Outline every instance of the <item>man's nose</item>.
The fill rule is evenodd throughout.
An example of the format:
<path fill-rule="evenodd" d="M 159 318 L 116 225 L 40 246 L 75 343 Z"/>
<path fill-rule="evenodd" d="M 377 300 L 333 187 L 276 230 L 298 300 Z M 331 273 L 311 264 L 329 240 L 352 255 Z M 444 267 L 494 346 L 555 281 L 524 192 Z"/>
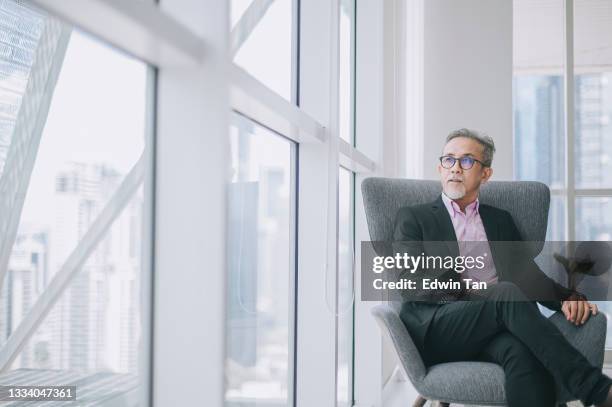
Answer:
<path fill-rule="evenodd" d="M 456 160 L 454 164 L 450 169 L 452 173 L 462 173 L 463 170 L 460 164 L 460 160 Z"/>

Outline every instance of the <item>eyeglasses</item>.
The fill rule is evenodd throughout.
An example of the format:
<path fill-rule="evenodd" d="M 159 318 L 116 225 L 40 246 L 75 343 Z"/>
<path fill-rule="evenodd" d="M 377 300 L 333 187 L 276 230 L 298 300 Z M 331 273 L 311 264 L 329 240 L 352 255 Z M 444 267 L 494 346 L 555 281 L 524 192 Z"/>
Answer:
<path fill-rule="evenodd" d="M 441 164 L 443 168 L 448 169 L 453 168 L 456 162 L 459 161 L 460 167 L 465 170 L 471 169 L 476 161 L 484 167 L 489 167 L 481 161 L 476 159 L 469 156 L 465 156 L 463 157 L 457 158 L 450 156 L 443 156 L 439 158 Z"/>

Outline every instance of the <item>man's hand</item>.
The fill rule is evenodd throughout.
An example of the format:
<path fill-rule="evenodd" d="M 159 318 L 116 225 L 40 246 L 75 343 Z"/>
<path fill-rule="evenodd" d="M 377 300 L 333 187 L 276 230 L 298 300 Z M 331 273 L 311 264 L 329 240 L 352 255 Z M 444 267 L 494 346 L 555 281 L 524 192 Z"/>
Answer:
<path fill-rule="evenodd" d="M 597 314 L 598 310 L 597 305 L 589 303 L 588 301 L 583 300 L 573 301 L 569 300 L 567 301 L 563 301 L 562 306 L 562 311 L 566 317 L 567 320 L 573 323 L 578 326 L 583 324 L 587 321 L 591 314 L 593 315 Z"/>

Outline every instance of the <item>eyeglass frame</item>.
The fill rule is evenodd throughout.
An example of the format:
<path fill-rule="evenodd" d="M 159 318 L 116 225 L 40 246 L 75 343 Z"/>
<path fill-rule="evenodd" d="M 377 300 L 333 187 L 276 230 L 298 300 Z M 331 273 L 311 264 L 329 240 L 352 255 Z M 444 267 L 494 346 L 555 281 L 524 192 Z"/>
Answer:
<path fill-rule="evenodd" d="M 477 162 L 481 164 L 484 168 L 491 167 L 482 161 L 470 156 L 465 156 L 457 158 L 449 155 L 446 155 L 444 156 L 439 157 L 440 163 L 441 166 L 446 169 L 450 169 L 454 167 L 457 161 L 459 161 L 459 165 L 461 169 L 466 170 L 472 169 L 474 165 L 472 162 L 472 165 L 468 168 L 464 168 L 461 162 L 461 160 L 465 159 L 469 159 L 473 161 L 473 162 Z M 454 161 L 450 167 L 445 167 L 442 162 L 444 158 L 450 158 L 454 160 Z"/>

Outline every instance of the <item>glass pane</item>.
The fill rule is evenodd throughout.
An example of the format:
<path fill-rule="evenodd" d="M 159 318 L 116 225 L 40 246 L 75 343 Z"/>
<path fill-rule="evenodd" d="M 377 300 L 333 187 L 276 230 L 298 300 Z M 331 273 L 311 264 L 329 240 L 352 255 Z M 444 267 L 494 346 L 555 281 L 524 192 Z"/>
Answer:
<path fill-rule="evenodd" d="M 228 291 L 226 381 L 226 405 L 236 406 L 253 405 L 261 406 L 286 405 L 290 401 L 289 386 L 293 378 L 291 365 L 293 342 L 293 289 L 295 264 L 294 247 L 294 197 L 295 182 L 293 170 L 295 144 L 241 116 L 234 114 L 230 135 L 232 164 L 232 176 L 229 188 L 228 231 Z"/>
<path fill-rule="evenodd" d="M 612 127 L 610 123 L 612 112 L 612 70 L 608 67 L 612 66 L 612 0 L 576 0 L 574 4 L 575 75 L 575 100 L 576 104 L 575 127 L 576 186 L 586 188 L 612 187 Z"/>
<path fill-rule="evenodd" d="M 576 166 L 575 170 L 577 187 L 587 188 L 612 187 L 612 181 L 612 72 L 594 73 L 577 75 L 575 86 L 576 109 L 575 122 L 575 148 Z"/>
<path fill-rule="evenodd" d="M 340 6 L 341 10 L 340 17 L 340 57 L 339 61 L 340 65 L 339 82 L 339 125 L 340 137 L 352 144 L 353 140 L 352 133 L 352 89 L 353 75 L 352 52 L 352 35 L 354 0 L 342 0 Z"/>
<path fill-rule="evenodd" d="M 564 129 L 564 91 L 563 76 L 565 43 L 564 42 L 564 0 L 535 1 L 531 0 L 514 0 L 513 5 L 513 70 L 514 74 L 513 89 L 514 159 L 515 176 L 516 180 L 535 180 L 543 182 L 552 187 L 563 187 L 565 166 Z"/>
<path fill-rule="evenodd" d="M 579 197 L 576 202 L 576 232 L 577 240 L 596 241 L 608 241 L 612 240 L 612 219 L 609 217 L 612 212 L 612 197 Z M 608 315 L 608 318 L 612 317 L 612 302 L 605 301 L 603 302 L 596 302 L 600 309 Z M 606 348 L 612 348 L 612 326 L 608 323 L 606 341 Z"/>
<path fill-rule="evenodd" d="M 612 241 L 612 209 L 612 197 L 580 197 L 576 199 L 576 240 L 599 241 Z"/>
<path fill-rule="evenodd" d="M 230 5 L 230 11 L 231 27 L 234 28 L 239 20 L 243 15 L 247 9 L 253 2 L 255 0 L 231 0 Z"/>
<path fill-rule="evenodd" d="M 593 303 L 597 304 L 598 308 L 599 308 L 600 312 L 604 312 L 606 315 L 609 321 L 612 316 L 612 302 L 608 301 L 593 301 Z M 609 324 L 607 324 L 606 340 L 605 345 L 606 351 L 612 350 L 612 326 Z"/>
<path fill-rule="evenodd" d="M 41 297 L 53 299 L 43 312 L 43 320 L 24 341 L 24 345 L 7 372 L 0 375 L 0 383 L 45 384 L 89 383 L 79 386 L 79 400 L 108 406 L 119 398 L 139 404 L 140 386 L 146 384 L 149 376 L 140 370 L 144 346 L 149 340 L 147 332 L 142 332 L 143 314 L 141 299 L 150 297 L 140 289 L 150 276 L 141 263 L 146 236 L 142 236 L 144 199 L 142 188 L 124 196 L 115 195 L 120 185 L 144 152 L 147 123 L 147 87 L 149 71 L 148 66 L 76 30 L 69 36 L 52 36 L 59 24 L 41 13 L 43 20 L 41 39 L 29 44 L 36 56 L 30 70 L 38 75 L 16 76 L 28 83 L 22 92 L 24 109 L 19 109 L 12 134 L 16 137 L 37 133 L 36 126 L 22 126 L 21 115 L 28 115 L 29 120 L 43 124 L 39 145 L 28 146 L 36 158 L 30 178 L 24 172 L 27 190 L 0 297 L 0 344 L 4 344 L 26 318 L 32 318 L 32 308 Z M 79 244 L 97 219 L 103 208 L 111 201 L 121 209 L 120 214 L 98 238 L 94 251 L 84 258 L 81 267 L 68 267 L 67 258 L 85 252 Z M 21 29 L 31 23 L 32 15 L 15 13 L 14 28 Z M 38 81 L 44 67 L 59 70 L 59 76 L 49 74 L 42 90 Z M 54 280 L 65 273 L 70 275 L 66 288 L 52 289 Z M 42 94 L 49 100 L 48 112 L 36 98 Z M 62 46 L 48 47 L 66 40 L 65 54 Z M 12 4 L 24 4 L 4 1 L 0 7 Z"/>
<path fill-rule="evenodd" d="M 550 203 L 548 219 L 546 241 L 562 241 L 566 240 L 565 223 L 565 211 L 566 205 L 564 196 L 556 195 L 552 195 Z"/>
<path fill-rule="evenodd" d="M 243 38 L 233 45 L 234 62 L 243 68 L 260 81 L 286 99 L 291 101 L 293 59 L 292 54 L 293 37 L 292 32 L 293 8 L 293 0 L 254 1 L 248 0 L 232 0 L 231 5 L 232 35 L 232 42 L 236 38 Z M 257 22 L 253 28 L 253 21 Z"/>
<path fill-rule="evenodd" d="M 143 239 L 142 230 L 144 195 L 141 187 L 98 243 L 97 248 L 71 280 L 42 323 L 25 344 L 8 373 L 0 375 L 0 384 L 43 385 L 77 385 L 78 399 L 87 405 L 114 406 L 117 399 L 131 400 L 135 405 L 140 404 L 141 386 L 145 385 L 149 375 L 143 376 L 140 369 L 143 341 L 148 340 L 142 331 L 141 286 L 144 276 L 141 261 Z M 6 288 L 11 294 L 6 314 L 13 329 L 27 315 L 35 301 L 44 291 L 55 271 L 47 263 L 52 257 L 58 233 L 66 233 L 91 212 L 77 219 L 76 211 L 87 207 L 86 212 L 100 201 L 91 204 L 87 191 L 80 189 L 65 193 L 60 205 L 69 219 L 58 220 L 55 227 L 44 231 L 37 227 L 20 229 L 12 254 Z M 78 175 L 80 184 L 90 183 L 100 194 L 104 182 L 118 182 L 102 172 L 93 177 L 83 169 Z M 95 217 L 89 217 L 82 226 L 88 228 Z"/>
<path fill-rule="evenodd" d="M 338 291 L 338 349 L 337 398 L 338 406 L 351 407 L 353 391 L 353 375 L 354 311 L 354 252 L 353 177 L 353 173 L 340 167 L 339 178 L 339 266 Z"/>
<path fill-rule="evenodd" d="M 564 183 L 565 159 L 564 136 L 564 108 L 563 97 L 564 89 L 562 76 L 557 75 L 520 75 L 514 77 L 514 111 L 515 177 L 519 180 L 534 180 L 543 182 L 552 187 L 562 187 Z"/>

